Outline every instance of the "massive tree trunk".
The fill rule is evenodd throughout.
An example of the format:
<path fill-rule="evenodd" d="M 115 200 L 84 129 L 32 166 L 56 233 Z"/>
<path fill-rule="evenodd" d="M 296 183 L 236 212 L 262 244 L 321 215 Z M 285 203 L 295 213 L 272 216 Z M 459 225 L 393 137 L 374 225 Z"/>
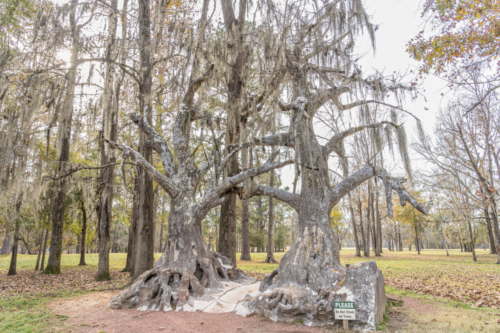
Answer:
<path fill-rule="evenodd" d="M 196 66 L 192 69 L 192 77 L 185 96 L 176 115 L 173 131 L 174 155 L 165 141 L 153 128 L 147 116 L 131 115 L 132 120 L 149 140 L 149 146 L 153 148 L 159 156 L 163 165 L 164 174 L 160 173 L 143 155 L 127 146 L 108 141 L 112 147 L 119 149 L 124 153 L 123 159 L 130 158 L 170 196 L 170 209 L 167 242 L 164 252 L 153 269 L 140 274 L 131 286 L 117 295 L 109 306 L 116 308 L 136 306 L 142 309 L 167 310 L 173 306 L 180 307 L 186 303 L 190 289 L 193 295 L 202 295 L 205 286 L 220 286 L 219 273 L 227 279 L 229 274 L 237 278 L 242 277 L 243 273 L 235 268 L 227 258 L 210 254 L 203 238 L 201 224 L 202 220 L 211 209 L 224 203 L 231 193 L 242 193 L 235 186 L 253 177 L 292 163 L 294 161 L 274 162 L 278 154 L 273 154 L 267 162 L 260 166 L 246 170 L 231 177 L 219 177 L 234 155 L 251 143 L 239 144 L 224 156 L 220 156 L 217 146 L 203 166 L 197 169 L 189 143 L 191 138 L 191 122 L 200 118 L 211 126 L 212 122 L 210 114 L 198 110 L 194 105 L 194 97 L 197 90 L 209 77 L 215 66 L 209 65 L 204 75 L 196 77 L 198 71 Z M 202 197 L 195 201 L 197 188 L 209 170 L 214 170 L 211 184 Z M 203 31 L 208 9 L 208 0 L 205 0 L 203 6 L 204 19 L 200 21 L 199 29 Z M 138 267 L 140 250 L 138 245 L 136 264 L 136 273 Z M 194 63 L 196 65 L 199 60 L 197 51 Z"/>
<path fill-rule="evenodd" d="M 392 190 L 397 191 L 402 205 L 410 203 L 426 214 L 427 208 L 415 200 L 402 186 L 404 179 L 390 177 L 383 168 L 367 164 L 362 169 L 347 177 L 333 187 L 328 172 L 328 155 L 334 151 L 341 156 L 343 152 L 341 148 L 343 139 L 366 128 L 377 128 L 389 123 L 372 124 L 349 129 L 333 136 L 325 146 L 320 145 L 314 133 L 313 118 L 317 110 L 328 100 L 335 99 L 346 90 L 332 88 L 320 93 L 309 93 L 306 75 L 311 65 L 307 64 L 301 66 L 298 58 L 303 50 L 296 48 L 293 52 L 286 49 L 287 68 L 293 84 L 293 102 L 288 108 L 291 112 L 291 133 L 276 135 L 260 141 L 270 144 L 293 147 L 295 151 L 296 171 L 300 170 L 301 184 L 300 194 L 294 194 L 270 187 L 258 186 L 252 189 L 252 194 L 273 196 L 289 204 L 297 211 L 299 218 L 299 232 L 295 242 L 282 258 L 277 269 L 263 279 L 260 291 L 273 290 L 261 297 L 257 297 L 251 301 L 251 308 L 273 318 L 288 317 L 292 313 L 305 315 L 309 320 L 313 318 L 322 321 L 332 320 L 333 312 L 332 301 L 341 299 L 337 291 L 344 286 L 348 288 L 349 295 L 353 295 L 359 304 L 363 303 L 360 298 L 366 297 L 366 283 L 371 286 L 370 293 L 379 308 L 375 313 L 376 319 L 365 310 L 359 312 L 358 320 L 369 323 L 374 330 L 376 321 L 381 321 L 386 299 L 383 294 L 383 278 L 373 262 L 354 266 L 351 270 L 347 270 L 340 264 L 338 240 L 330 224 L 330 211 L 343 197 L 366 181 L 373 177 L 379 177 L 384 181 L 388 215 L 392 218 Z M 321 318 L 319 305 L 325 316 Z M 369 246 L 369 233 L 366 241 Z M 366 277 L 366 271 L 372 272 Z"/>
<path fill-rule="evenodd" d="M 67 178 L 65 174 L 68 168 L 73 112 L 74 93 L 77 74 L 77 67 L 80 48 L 80 32 L 81 26 L 76 24 L 76 13 L 78 0 L 72 0 L 70 16 L 72 45 L 71 56 L 71 66 L 67 74 L 66 95 L 59 115 L 58 138 L 59 146 L 57 172 L 58 179 L 56 189 L 56 195 L 52 226 L 51 246 L 47 266 L 44 271 L 45 274 L 61 274 L 61 261 L 63 232 L 64 216 L 66 200 L 66 192 Z"/>
<path fill-rule="evenodd" d="M 245 76 L 243 74 L 244 65 L 246 64 L 249 53 L 246 46 L 244 30 L 246 15 L 247 0 L 240 0 L 239 7 L 238 20 L 236 17 L 231 0 L 222 0 L 221 4 L 228 40 L 236 45 L 228 49 L 229 55 L 229 59 L 230 75 L 228 85 L 228 111 L 226 129 L 226 143 L 229 145 L 238 145 L 241 141 L 241 102 Z M 236 195 L 232 194 L 227 199 L 221 207 L 220 227 L 219 236 L 219 252 L 223 255 L 230 259 L 235 267 L 237 263 L 236 256 L 237 249 L 236 238 Z M 227 176 L 231 177 L 239 173 L 238 155 L 235 153 L 227 167 Z"/>
<path fill-rule="evenodd" d="M 101 166 L 110 165 L 101 169 L 99 225 L 99 254 L 98 269 L 96 277 L 96 281 L 106 281 L 111 279 L 109 268 L 109 253 L 110 231 L 112 220 L 113 192 L 114 178 L 114 166 L 108 164 L 114 164 L 116 160 L 114 152 L 106 142 L 102 141 L 101 148 Z M 113 105 L 115 103 L 113 90 L 115 75 L 115 66 L 109 62 L 106 65 L 103 101 L 103 120 L 102 137 L 116 142 L 117 136 L 117 123 L 118 115 Z M 117 0 L 111 0 L 108 21 L 108 38 L 105 53 L 106 59 L 115 59 L 117 22 L 118 18 Z"/>
<path fill-rule="evenodd" d="M 138 216 L 137 227 L 136 254 L 133 275 L 137 277 L 154 266 L 154 213 L 153 206 L 154 194 L 153 179 L 143 169 L 139 169 L 137 174 L 138 180 L 137 184 L 138 202 Z M 151 35 L 151 11 L 150 0 L 140 0 L 138 13 L 140 54 L 140 70 L 139 105 L 141 119 L 145 117 L 151 125 L 153 111 L 151 98 L 152 80 L 152 71 L 153 65 L 151 57 L 153 53 Z M 147 162 L 152 163 L 152 148 L 146 144 L 146 135 L 141 131 L 139 142 L 139 151 Z"/>

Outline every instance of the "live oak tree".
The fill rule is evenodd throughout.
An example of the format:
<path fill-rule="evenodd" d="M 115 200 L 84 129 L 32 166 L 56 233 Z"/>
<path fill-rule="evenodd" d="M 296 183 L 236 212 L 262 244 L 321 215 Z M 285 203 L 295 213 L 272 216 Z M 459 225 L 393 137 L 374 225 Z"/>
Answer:
<path fill-rule="evenodd" d="M 330 211 L 343 197 L 372 177 L 378 177 L 384 185 L 387 204 L 387 213 L 392 218 L 392 191 L 397 191 L 402 205 L 409 203 L 422 212 L 427 214 L 427 208 L 412 197 L 403 186 L 405 179 L 390 177 L 382 167 L 369 164 L 335 184 L 331 183 L 328 171 L 328 156 L 332 153 L 343 156 L 343 141 L 353 134 L 368 129 L 382 129 L 387 126 L 397 129 L 403 135 L 402 128 L 397 124 L 385 121 L 346 129 L 334 135 L 323 145 L 318 142 L 313 122 L 316 112 L 326 103 L 332 102 L 339 112 L 370 104 L 386 104 L 379 97 L 404 89 L 398 84 L 393 85 L 376 76 L 363 79 L 359 70 L 353 66 L 350 49 L 354 42 L 355 32 L 365 28 L 371 33 L 373 28 L 369 22 L 360 2 L 356 1 L 330 3 L 318 8 L 311 4 L 315 9 L 308 15 L 304 14 L 308 1 L 299 1 L 287 7 L 287 19 L 291 20 L 279 23 L 287 27 L 286 44 L 282 56 L 287 70 L 290 94 L 289 104 L 281 105 L 282 110 L 289 114 L 289 131 L 254 140 L 261 144 L 286 147 L 294 149 L 296 173 L 301 179 L 300 194 L 292 193 L 266 186 L 256 186 L 250 190 L 251 195 L 268 195 L 287 203 L 298 212 L 299 232 L 295 242 L 282 258 L 278 268 L 263 280 L 261 291 L 271 288 L 279 291 L 271 296 L 273 308 L 282 302 L 291 301 L 277 288 L 293 285 L 300 288 L 309 288 L 314 291 L 327 290 L 337 282 L 333 270 L 344 270 L 340 263 L 338 241 L 330 225 Z M 342 96 L 352 91 L 354 99 L 356 89 L 362 89 L 365 95 L 371 93 L 374 99 L 361 99 L 348 104 L 343 101 Z M 328 62 L 338 67 L 325 66 Z M 329 58 L 330 51 L 333 55 Z"/>
<path fill-rule="evenodd" d="M 123 159 L 130 158 L 163 188 L 170 197 L 170 208 L 167 240 L 164 252 L 153 269 L 145 272 L 137 278 L 133 285 L 116 296 L 112 302 L 112 307 L 120 307 L 132 305 L 152 309 L 169 309 L 172 305 L 180 306 L 186 302 L 189 285 L 195 295 L 203 294 L 204 287 L 220 286 L 219 274 L 226 278 L 229 274 L 239 276 L 241 272 L 234 269 L 229 272 L 219 259 L 210 253 L 203 238 L 201 223 L 203 219 L 211 209 L 224 203 L 228 194 L 243 191 L 234 187 L 247 179 L 291 163 L 293 161 L 274 162 L 279 152 L 273 153 L 266 163 L 225 178 L 222 172 L 233 156 L 243 148 L 254 143 L 248 142 L 233 146 L 227 144 L 222 152 L 222 142 L 217 136 L 212 135 L 213 145 L 211 154 L 202 166 L 196 167 L 194 156 L 195 151 L 191 146 L 196 138 L 192 132 L 192 123 L 197 120 L 203 122 L 214 134 L 212 118 L 209 112 L 201 110 L 195 102 L 195 94 L 209 78 L 214 69 L 213 64 L 207 64 L 203 75 L 199 75 L 202 64 L 200 56 L 208 9 L 208 0 L 204 0 L 202 18 L 198 25 L 198 46 L 195 51 L 191 73 L 191 80 L 176 115 L 172 133 L 172 149 L 149 123 L 147 118 L 131 113 L 130 118 L 148 138 L 147 145 L 156 151 L 162 162 L 164 173 L 160 172 L 140 154 L 128 146 L 105 140 L 112 146 L 123 151 Z M 198 188 L 207 175 L 210 175 L 208 187 L 201 196 L 197 194 Z M 147 295 L 141 294 L 141 288 L 152 288 L 153 292 Z"/>

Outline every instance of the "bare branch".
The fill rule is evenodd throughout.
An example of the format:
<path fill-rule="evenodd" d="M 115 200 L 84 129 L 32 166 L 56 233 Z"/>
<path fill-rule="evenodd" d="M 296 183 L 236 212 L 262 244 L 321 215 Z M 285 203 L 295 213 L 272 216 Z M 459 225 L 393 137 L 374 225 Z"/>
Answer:
<path fill-rule="evenodd" d="M 146 116 L 142 120 L 139 115 L 133 113 L 129 115 L 131 119 L 143 132 L 145 132 L 149 139 L 153 149 L 158 153 L 162 162 L 165 173 L 167 177 L 171 177 L 175 174 L 175 170 L 176 166 L 173 156 L 165 141 L 147 121 Z"/>
<path fill-rule="evenodd" d="M 346 178 L 335 187 L 332 191 L 332 207 L 336 204 L 346 195 L 359 186 L 365 181 L 376 175 L 383 180 L 385 187 L 387 207 L 387 213 L 390 218 L 393 218 L 392 199 L 392 190 L 394 190 L 398 193 L 401 205 L 405 206 L 407 202 L 409 203 L 422 213 L 427 214 L 429 209 L 423 204 L 419 202 L 409 194 L 410 193 L 404 188 L 403 183 L 407 180 L 403 178 L 390 177 L 383 168 L 376 166 L 376 167 L 366 164 L 363 168 Z"/>
<path fill-rule="evenodd" d="M 297 209 L 298 203 L 299 198 L 300 200 L 300 195 L 285 191 L 284 190 L 267 186 L 253 186 L 248 196 L 249 197 L 258 196 L 263 195 L 275 198 L 286 203 L 295 209 Z"/>
<path fill-rule="evenodd" d="M 149 176 L 153 178 L 169 195 L 173 198 L 177 197 L 181 192 L 177 185 L 174 181 L 161 173 L 155 168 L 149 162 L 145 160 L 141 154 L 126 145 L 122 145 L 112 141 L 106 139 L 102 139 L 106 142 L 113 148 L 121 150 L 123 153 L 123 159 L 130 158 L 140 167 L 147 172 Z"/>
<path fill-rule="evenodd" d="M 258 146 L 283 146 L 287 147 L 294 148 L 293 140 L 292 139 L 291 133 L 284 133 L 280 134 L 274 134 L 269 136 L 263 137 L 255 137 L 253 140 L 253 145 Z"/>
<path fill-rule="evenodd" d="M 342 132 L 335 134 L 328 142 L 324 147 L 326 149 L 326 153 L 329 154 L 332 152 L 338 153 L 337 154 L 342 157 L 342 149 L 341 144 L 344 139 L 353 134 L 368 128 L 375 128 L 383 126 L 385 124 L 390 125 L 396 128 L 400 127 L 393 122 L 383 121 L 382 122 L 371 124 L 350 128 Z"/>
<path fill-rule="evenodd" d="M 282 162 L 273 162 L 278 155 L 280 150 L 273 153 L 268 161 L 261 166 L 244 171 L 234 176 L 226 178 L 219 186 L 208 191 L 208 192 L 200 202 L 200 208 L 210 204 L 212 201 L 221 196 L 234 187 L 240 183 L 250 178 L 270 171 L 288 165 L 293 164 L 293 160 L 289 160 Z"/>
<path fill-rule="evenodd" d="M 204 81 L 208 80 L 208 79 L 214 68 L 214 64 L 210 64 L 206 72 L 200 77 L 191 82 L 188 88 L 185 96 L 183 100 L 184 104 L 189 107 L 193 104 L 194 96 L 194 95 Z"/>

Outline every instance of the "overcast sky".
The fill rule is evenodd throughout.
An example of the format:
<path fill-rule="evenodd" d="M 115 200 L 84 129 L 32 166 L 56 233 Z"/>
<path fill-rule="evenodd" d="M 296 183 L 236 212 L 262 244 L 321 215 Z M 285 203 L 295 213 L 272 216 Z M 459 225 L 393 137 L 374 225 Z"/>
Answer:
<path fill-rule="evenodd" d="M 365 2 L 368 14 L 372 16 L 372 22 L 380 27 L 376 32 L 376 49 L 374 53 L 368 36 L 361 38 L 356 45 L 359 54 L 364 54 L 363 58 L 359 61 L 365 73 L 369 73 L 373 68 L 388 74 L 395 72 L 403 72 L 412 70 L 415 74 L 418 69 L 418 62 L 412 59 L 406 51 L 406 47 L 410 39 L 417 35 L 424 27 L 424 22 L 421 17 L 420 0 L 374 0 Z M 409 97 L 403 107 L 421 120 L 426 134 L 433 133 L 437 113 L 441 106 L 446 104 L 449 96 L 445 81 L 433 76 L 424 77 L 424 81 L 420 84 L 421 92 L 425 97 L 420 97 L 413 102 Z M 294 176 L 293 167 L 287 167 L 282 170 L 282 181 L 284 186 L 292 186 Z M 409 144 L 416 138 L 415 123 L 408 117 L 405 123 Z M 410 153 L 412 161 L 412 170 L 426 168 L 423 161 L 415 154 Z M 398 168 L 399 172 L 403 172 L 403 168 Z M 394 161 L 400 164 L 399 160 Z M 443 92 L 445 96 L 441 96 Z"/>

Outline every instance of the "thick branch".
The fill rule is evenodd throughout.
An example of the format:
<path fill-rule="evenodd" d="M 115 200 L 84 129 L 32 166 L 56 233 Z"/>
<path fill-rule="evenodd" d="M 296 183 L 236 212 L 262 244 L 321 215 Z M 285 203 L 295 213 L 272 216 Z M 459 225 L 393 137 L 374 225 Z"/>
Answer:
<path fill-rule="evenodd" d="M 341 156 L 342 156 L 342 141 L 349 136 L 353 134 L 368 128 L 375 128 L 383 126 L 385 124 L 390 125 L 396 128 L 400 127 L 393 122 L 382 121 L 382 122 L 371 124 L 350 128 L 333 136 L 324 147 L 327 154 L 334 152 Z"/>
<path fill-rule="evenodd" d="M 183 101 L 183 103 L 189 107 L 193 104 L 194 96 L 194 95 L 204 81 L 208 80 L 208 79 L 214 68 L 214 64 L 210 64 L 206 72 L 200 77 L 191 82 L 189 86 Z"/>
<path fill-rule="evenodd" d="M 282 134 L 274 134 L 269 136 L 263 137 L 257 137 L 253 139 L 253 145 L 258 146 L 283 146 L 287 147 L 294 148 L 294 144 L 290 133 L 284 133 Z"/>
<path fill-rule="evenodd" d="M 268 86 L 264 90 L 263 94 L 256 99 L 251 101 L 244 106 L 241 111 L 241 121 L 243 122 L 247 120 L 250 115 L 254 112 L 259 112 L 263 107 L 266 101 L 275 91 L 280 85 L 284 78 L 286 74 L 287 70 L 284 65 L 279 71 L 277 71 Z"/>
<path fill-rule="evenodd" d="M 153 149 L 158 153 L 162 162 L 165 173 L 167 177 L 172 177 L 175 172 L 175 164 L 173 156 L 165 141 L 147 121 L 146 116 L 142 120 L 139 115 L 133 113 L 129 115 L 131 119 L 143 132 L 145 132 L 149 139 Z"/>
<path fill-rule="evenodd" d="M 390 218 L 393 218 L 392 199 L 392 189 L 398 193 L 401 205 L 405 206 L 407 201 L 409 203 L 422 213 L 427 214 L 429 209 L 423 204 L 419 202 L 404 188 L 403 184 L 406 180 L 403 178 L 390 177 L 384 169 L 380 167 L 374 167 L 368 164 L 360 170 L 346 178 L 335 187 L 332 191 L 332 207 L 336 204 L 346 195 L 359 186 L 365 181 L 376 175 L 383 180 L 385 187 L 387 207 L 387 213 Z"/>
<path fill-rule="evenodd" d="M 174 198 L 178 196 L 180 192 L 180 190 L 173 180 L 167 177 L 161 173 L 152 165 L 144 159 L 142 155 L 128 146 L 119 144 L 110 140 L 104 139 L 110 146 L 116 149 L 123 151 L 123 160 L 129 157 L 140 167 L 147 172 L 149 176 L 153 178 L 169 195 Z"/>
<path fill-rule="evenodd" d="M 200 207 L 203 207 L 211 205 L 211 203 L 240 183 L 250 178 L 270 171 L 288 165 L 293 164 L 293 160 L 289 160 L 282 162 L 273 162 L 276 157 L 279 153 L 279 151 L 274 152 L 268 161 L 262 165 L 258 167 L 249 169 L 234 176 L 226 178 L 220 185 L 208 191 L 208 192 L 200 202 Z"/>
<path fill-rule="evenodd" d="M 338 38 L 333 40 L 328 44 L 317 47 L 314 51 L 304 56 L 304 59 L 308 60 L 327 50 L 333 46 L 341 42 L 342 42 L 342 40 L 350 34 L 350 31 L 349 31 L 345 33 Z"/>
<path fill-rule="evenodd" d="M 254 186 L 249 193 L 249 197 L 265 195 L 271 197 L 275 198 L 286 203 L 295 209 L 297 209 L 298 203 L 300 196 L 296 194 L 289 192 L 280 189 L 267 186 Z"/>

